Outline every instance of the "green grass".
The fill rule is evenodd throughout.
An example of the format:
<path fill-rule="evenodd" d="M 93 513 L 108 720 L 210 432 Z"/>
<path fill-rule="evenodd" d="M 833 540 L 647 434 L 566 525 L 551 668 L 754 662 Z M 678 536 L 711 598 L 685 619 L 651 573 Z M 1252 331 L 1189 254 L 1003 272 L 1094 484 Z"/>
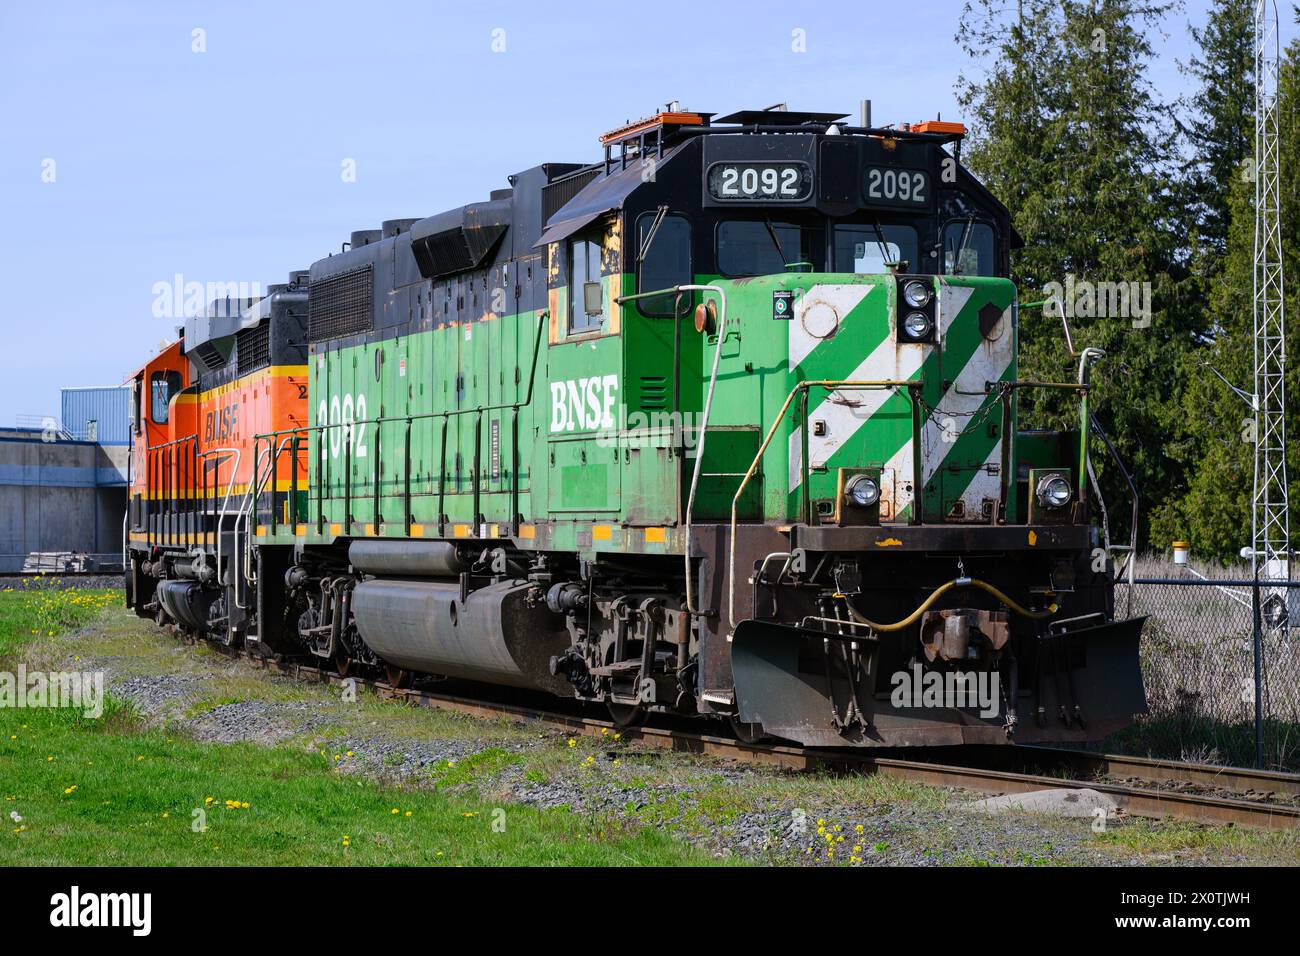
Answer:
<path fill-rule="evenodd" d="M 0 591 L 0 660 L 6 659 L 23 645 L 41 637 L 50 636 L 83 626 L 96 618 L 104 608 L 121 603 L 121 593 L 108 589 L 62 589 L 52 586 L 17 590 L 6 588 Z"/>
<path fill-rule="evenodd" d="M 385 787 L 336 771 L 327 757 L 296 749 L 245 744 L 207 745 L 139 727 L 135 717 L 118 703 L 96 722 L 65 710 L 0 710 L 0 808 L 5 826 L 0 835 L 0 866 L 35 865 L 671 865 L 709 862 L 708 858 L 663 834 L 612 818 L 549 812 L 512 804 L 497 806 L 423 789 Z M 21 823 L 7 818 L 12 811 L 21 815 Z"/>
<path fill-rule="evenodd" d="M 1273 861 L 1295 866 L 1300 852 L 1300 840 L 1295 832 L 1227 826 L 1205 826 L 1192 823 L 1163 823 L 1159 825 L 1145 819 L 1135 819 L 1093 837 L 1099 846 L 1138 855 L 1164 855 L 1197 852 L 1258 857 L 1263 854 Z"/>
<path fill-rule="evenodd" d="M 165 728 L 145 726 L 129 707 L 110 698 L 102 718 L 90 721 L 71 709 L 0 709 L 0 865 L 675 865 L 711 863 L 711 858 L 663 833 L 608 816 L 585 816 L 471 798 L 449 791 L 514 761 L 501 750 L 487 750 L 439 773 L 436 788 L 390 787 L 340 771 L 330 756 L 299 746 L 200 743 Z M 0 592 L 0 659 L 16 660 L 26 645 L 90 623 L 121 598 L 115 591 L 41 590 Z"/>

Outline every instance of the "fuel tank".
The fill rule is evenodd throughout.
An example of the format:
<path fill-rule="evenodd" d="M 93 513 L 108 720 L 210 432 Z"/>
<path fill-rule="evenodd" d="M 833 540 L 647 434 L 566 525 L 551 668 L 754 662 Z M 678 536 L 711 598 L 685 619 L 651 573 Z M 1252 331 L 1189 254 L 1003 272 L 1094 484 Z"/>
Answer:
<path fill-rule="evenodd" d="M 550 674 L 550 658 L 563 652 L 571 642 L 562 617 L 547 610 L 544 592 L 534 584 L 505 581 L 475 590 L 462 603 L 459 583 L 451 581 L 399 579 L 370 579 L 356 585 L 350 602 L 358 630 L 365 643 L 387 663 L 409 670 L 546 691 L 572 697 L 572 687 L 564 677 Z"/>

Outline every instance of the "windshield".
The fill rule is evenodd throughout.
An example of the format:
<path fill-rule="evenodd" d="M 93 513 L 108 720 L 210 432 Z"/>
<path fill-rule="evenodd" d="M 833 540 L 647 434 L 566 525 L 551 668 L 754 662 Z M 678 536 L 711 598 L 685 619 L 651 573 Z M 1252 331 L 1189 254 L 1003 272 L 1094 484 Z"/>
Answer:
<path fill-rule="evenodd" d="M 918 242 L 916 229 L 906 225 L 838 224 L 834 227 L 834 255 L 833 272 L 875 274 L 887 272 L 890 265 L 901 266 L 903 271 L 916 271 L 918 266 Z"/>
<path fill-rule="evenodd" d="M 943 250 L 944 272 L 951 275 L 986 276 L 996 275 L 994 231 L 990 225 L 969 220 L 960 220 L 947 223 L 943 235 Z"/>
<path fill-rule="evenodd" d="M 717 260 L 719 271 L 724 275 L 733 277 L 778 274 L 788 271 L 786 266 L 801 262 L 811 263 L 814 271 L 821 256 L 814 257 L 818 245 L 816 238 L 821 231 L 793 224 L 760 220 L 734 220 L 720 222 L 717 233 Z"/>

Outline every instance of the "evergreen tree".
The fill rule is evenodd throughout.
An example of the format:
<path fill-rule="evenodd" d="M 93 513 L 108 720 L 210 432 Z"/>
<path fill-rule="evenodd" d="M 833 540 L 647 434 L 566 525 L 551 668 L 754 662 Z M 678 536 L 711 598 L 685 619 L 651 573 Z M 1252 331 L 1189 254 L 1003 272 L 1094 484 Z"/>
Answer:
<path fill-rule="evenodd" d="M 1094 410 L 1138 481 L 1145 506 L 1181 491 L 1182 474 L 1168 444 L 1180 403 L 1180 358 L 1199 340 L 1200 311 L 1179 307 L 1186 291 L 1186 250 L 1180 243 L 1174 170 L 1178 162 L 1166 106 L 1158 101 L 1144 75 L 1153 54 L 1151 40 L 1169 6 L 1132 1 L 1024 0 L 1006 23 L 996 4 L 982 0 L 965 11 L 958 41 L 985 70 L 984 78 L 959 82 L 959 95 L 976 128 L 967 163 L 1007 204 L 1026 244 L 1012 259 L 1023 302 L 1042 298 L 1050 283 L 1132 284 L 1152 298 L 1149 322 L 1132 314 L 1096 316 L 1086 299 L 1070 322 L 1075 349 L 1102 347 L 1108 356 L 1094 371 Z M 1076 373 L 1057 314 L 1027 308 L 1021 312 L 1021 377 L 1069 381 Z M 1070 427 L 1077 424 L 1077 406 L 1051 393 L 1021 392 L 1022 425 Z M 1093 455 L 1111 511 L 1113 534 L 1126 535 L 1128 491 L 1097 444 Z"/>
<path fill-rule="evenodd" d="M 1198 89 L 1191 102 L 1186 132 L 1194 163 L 1188 184 L 1199 235 L 1211 273 L 1221 264 L 1226 251 L 1230 218 L 1229 195 L 1233 183 L 1239 176 L 1241 163 L 1252 155 L 1254 95 L 1254 5 L 1246 0 L 1214 0 L 1205 26 L 1189 30 L 1199 49 L 1184 71 L 1198 81 Z"/>

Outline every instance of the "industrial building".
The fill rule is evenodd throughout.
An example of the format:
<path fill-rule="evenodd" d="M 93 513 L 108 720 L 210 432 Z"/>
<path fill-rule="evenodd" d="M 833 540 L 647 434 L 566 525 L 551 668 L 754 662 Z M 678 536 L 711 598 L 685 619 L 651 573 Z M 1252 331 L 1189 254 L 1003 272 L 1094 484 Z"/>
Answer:
<path fill-rule="evenodd" d="M 130 447 L 130 389 L 124 386 L 62 389 L 61 421 L 51 417 L 0 428 L 0 573 L 27 571 L 115 570 L 120 567 Z"/>

